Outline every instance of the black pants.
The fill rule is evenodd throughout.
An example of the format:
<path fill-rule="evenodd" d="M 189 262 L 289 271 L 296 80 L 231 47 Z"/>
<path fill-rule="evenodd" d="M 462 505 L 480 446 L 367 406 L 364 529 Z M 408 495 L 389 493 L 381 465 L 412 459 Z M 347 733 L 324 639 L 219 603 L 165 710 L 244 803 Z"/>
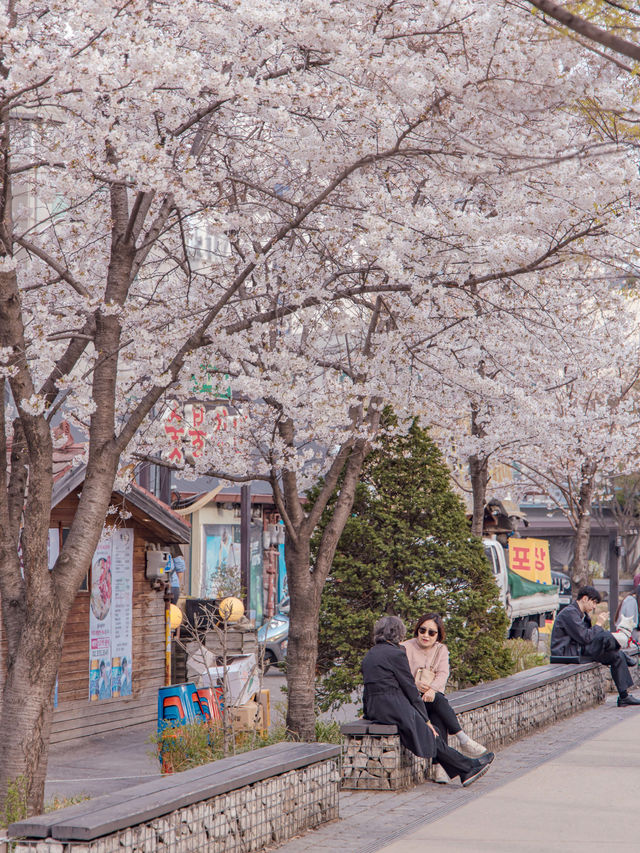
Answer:
<path fill-rule="evenodd" d="M 625 657 L 616 640 L 609 631 L 604 631 L 598 633 L 592 641 L 585 646 L 585 655 L 596 661 L 609 666 L 613 680 L 620 694 L 632 686 L 633 682 Z"/>
<path fill-rule="evenodd" d="M 444 694 L 440 692 L 436 692 L 432 702 L 425 702 L 425 706 L 430 720 L 434 727 L 446 744 L 448 735 L 454 735 L 460 732 L 462 728 L 454 711 Z"/>
<path fill-rule="evenodd" d="M 437 735 L 436 740 L 436 756 L 433 760 L 434 764 L 439 762 L 450 778 L 463 775 L 470 771 L 474 764 L 474 760 L 463 755 L 457 751 L 449 747 L 441 737 Z"/>

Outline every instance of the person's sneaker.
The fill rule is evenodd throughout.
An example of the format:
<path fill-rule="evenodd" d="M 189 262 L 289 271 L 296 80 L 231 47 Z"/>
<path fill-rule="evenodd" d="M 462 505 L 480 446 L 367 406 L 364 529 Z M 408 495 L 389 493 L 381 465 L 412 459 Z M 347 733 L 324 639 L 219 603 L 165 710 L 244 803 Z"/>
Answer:
<path fill-rule="evenodd" d="M 635 706 L 640 705 L 640 700 L 631 694 L 629 694 L 624 698 L 619 696 L 617 702 L 618 707 L 629 706 Z"/>
<path fill-rule="evenodd" d="M 470 739 L 465 743 L 459 745 L 458 751 L 467 757 L 478 758 L 486 753 L 487 749 L 482 745 L 471 739 Z"/>
<path fill-rule="evenodd" d="M 467 787 L 485 774 L 488 770 L 495 757 L 494 753 L 488 752 L 481 757 L 474 760 L 474 764 L 470 770 L 467 773 L 460 776 L 461 782 L 463 787 Z"/>
<path fill-rule="evenodd" d="M 432 777 L 433 781 L 439 784 L 446 784 L 450 782 L 450 778 L 447 773 L 444 769 L 441 764 L 436 764 L 433 768 L 433 773 Z"/>

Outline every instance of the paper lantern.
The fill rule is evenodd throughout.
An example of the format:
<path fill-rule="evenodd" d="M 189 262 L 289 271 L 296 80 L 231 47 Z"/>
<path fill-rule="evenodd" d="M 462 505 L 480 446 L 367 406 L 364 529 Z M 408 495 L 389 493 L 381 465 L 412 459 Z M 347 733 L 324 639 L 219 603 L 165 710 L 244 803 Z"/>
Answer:
<path fill-rule="evenodd" d="M 242 618 L 244 614 L 244 606 L 241 600 L 234 597 L 227 597 L 220 602 L 219 607 L 220 616 L 227 622 L 235 622 Z"/>
<path fill-rule="evenodd" d="M 177 606 L 173 604 L 170 604 L 170 620 L 171 630 L 176 630 L 181 624 L 183 620 L 183 614 L 181 609 Z"/>

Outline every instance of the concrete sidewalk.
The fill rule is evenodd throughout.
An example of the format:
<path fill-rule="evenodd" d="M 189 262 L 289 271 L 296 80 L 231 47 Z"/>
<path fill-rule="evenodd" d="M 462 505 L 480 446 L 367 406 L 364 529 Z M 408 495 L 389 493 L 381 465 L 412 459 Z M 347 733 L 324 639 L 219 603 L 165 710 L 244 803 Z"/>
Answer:
<path fill-rule="evenodd" d="M 160 775 L 160 764 L 154 753 L 151 739 L 157 727 L 153 724 L 128 728 L 118 732 L 84 738 L 69 744 L 65 743 L 54 745 L 50 748 L 47 777 L 45 787 L 45 803 L 57 798 L 67 798 L 79 796 L 94 797 L 147 781 L 151 777 Z"/>
<path fill-rule="evenodd" d="M 428 783 L 404 792 L 340 792 L 340 819 L 278 847 L 278 853 L 416 853 L 434 849 L 442 853 L 485 853 L 545 851 L 571 853 L 594 841 L 597 849 L 612 850 L 617 847 L 633 850 L 640 846 L 634 842 L 634 819 L 640 775 L 640 708 L 617 708 L 613 696 L 605 704 L 525 738 L 499 752 L 489 773 L 466 790 L 457 781 L 445 786 Z M 55 796 L 98 795 L 126 787 L 160 774 L 148 738 L 155 729 L 139 727 L 65 746 L 52 747 L 46 790 L 47 801 Z"/>
<path fill-rule="evenodd" d="M 445 816 L 431 820 L 391 844 L 378 848 L 381 853 L 422 853 L 428 848 L 442 853 L 468 853 L 472 851 L 498 853 L 538 853 L 541 849 L 574 853 L 585 849 L 612 850 L 638 850 L 639 844 L 635 837 L 634 816 L 637 810 L 640 769 L 640 708 L 616 709 L 610 720 L 620 721 L 574 748 L 563 752 L 527 773 L 519 776 L 456 809 Z"/>
<path fill-rule="evenodd" d="M 402 793 L 342 792 L 340 796 L 340 819 L 278 847 L 278 853 L 416 853 L 434 849 L 441 853 L 485 853 L 527 853 L 541 850 L 564 853 L 593 848 L 598 850 L 637 849 L 634 824 L 640 768 L 640 708 L 616 708 L 615 697 L 609 697 L 606 703 L 521 740 L 500 751 L 489 773 L 465 790 L 456 781 L 445 786 L 428 783 Z"/>

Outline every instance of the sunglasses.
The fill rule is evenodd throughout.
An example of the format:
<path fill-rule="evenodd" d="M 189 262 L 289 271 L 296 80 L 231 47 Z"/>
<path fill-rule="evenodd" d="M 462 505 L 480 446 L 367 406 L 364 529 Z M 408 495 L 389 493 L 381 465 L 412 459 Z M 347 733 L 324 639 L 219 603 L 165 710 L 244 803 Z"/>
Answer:
<path fill-rule="evenodd" d="M 438 631 L 434 629 L 429 629 L 421 627 L 418 629 L 418 633 L 422 635 L 427 633 L 429 637 L 434 637 L 438 635 Z"/>

